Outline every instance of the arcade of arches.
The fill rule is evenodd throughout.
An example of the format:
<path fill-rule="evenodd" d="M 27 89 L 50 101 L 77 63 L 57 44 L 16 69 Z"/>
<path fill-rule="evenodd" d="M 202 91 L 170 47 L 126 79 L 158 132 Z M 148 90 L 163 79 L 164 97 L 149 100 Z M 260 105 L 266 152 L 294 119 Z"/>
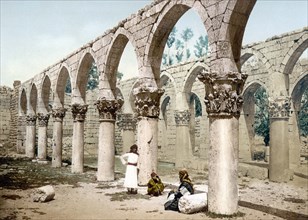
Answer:
<path fill-rule="evenodd" d="M 117 143 L 123 143 L 123 151 L 134 142 L 138 144 L 140 156 L 139 167 L 139 184 L 145 185 L 152 170 L 156 171 L 158 160 L 173 162 L 178 167 L 209 169 L 209 186 L 208 203 L 209 211 L 219 214 L 232 215 L 238 211 L 238 194 L 237 177 L 239 160 L 250 161 L 256 146 L 253 127 L 255 107 L 253 95 L 260 86 L 268 93 L 270 125 L 269 179 L 273 181 L 288 181 L 292 174 L 292 167 L 298 165 L 300 156 L 299 132 L 297 122 L 297 114 L 304 89 L 308 87 L 308 70 L 307 61 L 298 60 L 308 46 L 308 32 L 307 28 L 271 38 L 265 41 L 242 47 L 242 39 L 247 21 L 254 6 L 256 0 L 223 0 L 219 1 L 197 0 L 158 0 L 122 21 L 116 26 L 27 81 L 19 86 L 19 119 L 17 148 L 31 158 L 35 157 L 36 136 L 37 138 L 37 157 L 42 160 L 47 159 L 47 144 L 52 150 L 52 167 L 61 167 L 63 139 L 63 135 L 72 134 L 72 173 L 82 173 L 84 154 L 87 141 L 84 134 L 89 134 L 93 144 L 89 149 L 97 149 L 98 166 L 97 181 L 114 181 L 114 159 Z M 161 70 L 162 55 L 168 36 L 178 19 L 189 9 L 195 10 L 200 17 L 208 34 L 210 53 L 209 57 Z M 138 63 L 138 78 L 117 83 L 116 72 L 124 49 L 128 41 L 133 45 Z M 93 101 L 86 90 L 87 74 L 94 61 L 99 72 L 99 88 Z M 70 79 L 72 92 L 69 98 L 65 93 L 65 82 Z"/>

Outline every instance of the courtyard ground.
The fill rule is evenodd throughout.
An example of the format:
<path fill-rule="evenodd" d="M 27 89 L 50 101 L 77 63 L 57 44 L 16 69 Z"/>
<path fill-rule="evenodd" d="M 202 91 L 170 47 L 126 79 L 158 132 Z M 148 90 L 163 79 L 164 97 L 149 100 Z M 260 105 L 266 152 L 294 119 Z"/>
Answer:
<path fill-rule="evenodd" d="M 158 172 L 166 186 L 164 194 L 159 197 L 151 197 L 146 194 L 146 187 L 140 187 L 137 195 L 127 195 L 123 184 L 125 167 L 116 159 L 116 180 L 112 182 L 97 182 L 95 178 L 96 168 L 95 169 L 96 158 L 86 158 L 85 174 L 71 174 L 70 166 L 59 168 L 52 168 L 50 164 L 45 165 L 32 162 L 21 155 L 14 155 L 0 157 L 0 219 L 120 219 L 215 219 L 223 217 L 209 215 L 206 211 L 194 214 L 185 214 L 164 210 L 164 205 L 169 190 L 178 186 L 178 170 L 170 164 L 160 163 Z M 267 180 L 263 181 L 246 177 L 239 177 L 239 190 L 240 198 L 238 215 L 230 219 L 308 219 L 308 179 L 302 176 L 295 175 L 293 181 L 286 183 L 274 183 Z M 36 203 L 32 201 L 31 194 L 37 186 L 53 185 L 56 194 L 54 200 L 44 203 Z M 199 172 L 188 170 L 195 185 L 195 189 L 200 192 L 207 190 L 207 172 Z M 301 168 L 306 171 L 308 167 L 306 165 Z"/>

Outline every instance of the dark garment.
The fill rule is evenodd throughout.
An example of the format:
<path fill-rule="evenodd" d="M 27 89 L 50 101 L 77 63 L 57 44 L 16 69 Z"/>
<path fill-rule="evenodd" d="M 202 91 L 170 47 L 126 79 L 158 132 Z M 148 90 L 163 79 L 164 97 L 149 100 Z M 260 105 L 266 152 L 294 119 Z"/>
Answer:
<path fill-rule="evenodd" d="M 193 190 L 192 184 L 189 183 L 185 181 L 183 181 L 180 185 L 177 191 L 175 192 L 173 191 L 169 192 L 168 197 L 168 198 L 173 195 L 174 195 L 174 199 L 167 201 L 164 205 L 165 210 L 179 211 L 178 205 L 179 199 L 184 195 L 181 193 L 188 194 L 186 193 L 193 194 L 194 192 L 194 188 Z"/>

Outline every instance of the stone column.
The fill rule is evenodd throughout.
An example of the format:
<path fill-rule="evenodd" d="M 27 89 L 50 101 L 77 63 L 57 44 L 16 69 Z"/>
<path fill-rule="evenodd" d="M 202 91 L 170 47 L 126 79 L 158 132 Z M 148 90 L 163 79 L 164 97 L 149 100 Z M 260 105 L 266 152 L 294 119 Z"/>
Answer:
<path fill-rule="evenodd" d="M 73 125 L 73 130 L 72 151 L 72 165 L 71 169 L 72 173 L 83 173 L 84 157 L 84 121 L 86 117 L 86 113 L 88 108 L 88 105 L 77 104 L 73 104 L 72 107 L 72 113 L 74 122 Z"/>
<path fill-rule="evenodd" d="M 27 123 L 26 132 L 26 156 L 30 158 L 34 158 L 35 156 L 35 150 L 36 126 L 36 115 L 33 115 L 31 114 L 26 116 L 26 125 Z"/>
<path fill-rule="evenodd" d="M 208 210 L 213 213 L 225 215 L 232 215 L 238 212 L 238 188 L 237 184 L 238 168 L 238 149 L 239 119 L 243 101 L 241 96 L 243 85 L 248 75 L 230 71 L 224 74 L 219 74 L 215 72 L 205 73 L 201 73 L 198 77 L 205 85 L 206 94 L 205 103 L 210 123 L 210 138 L 209 161 L 209 178 L 208 201 Z"/>
<path fill-rule="evenodd" d="M 115 127 L 116 111 L 123 105 L 123 100 L 108 100 L 105 98 L 100 98 L 96 103 L 99 113 L 99 123 L 100 121 L 99 129 L 98 152 L 98 162 L 97 181 L 113 181 L 115 178 L 114 173 L 115 151 Z"/>
<path fill-rule="evenodd" d="M 156 172 L 157 170 L 158 139 L 158 124 L 159 110 L 160 98 L 164 92 L 163 90 L 153 87 L 140 86 L 140 87 L 134 90 L 135 100 L 136 109 L 138 117 L 137 134 L 137 140 L 139 156 L 139 170 L 138 181 L 139 185 L 146 185 L 150 177 L 152 171 Z"/>
<path fill-rule="evenodd" d="M 45 161 L 47 157 L 47 130 L 48 122 L 50 115 L 48 114 L 38 113 L 37 115 L 39 127 L 38 130 L 38 160 L 40 160 Z"/>
<path fill-rule="evenodd" d="M 175 151 L 176 157 L 175 166 L 178 168 L 182 168 L 187 167 L 188 163 L 190 163 L 190 160 L 192 156 L 191 143 L 190 138 L 189 127 L 190 117 L 191 115 L 189 110 L 185 110 L 179 111 L 181 110 L 176 110 L 175 112 L 176 132 L 176 153 Z"/>
<path fill-rule="evenodd" d="M 136 143 L 135 137 L 136 121 L 132 114 L 128 113 L 123 113 L 119 115 L 119 122 L 117 123 L 120 128 L 122 131 L 122 141 L 123 143 L 122 148 L 122 152 L 125 153 L 129 152 L 131 146 Z"/>
<path fill-rule="evenodd" d="M 63 128 L 63 119 L 65 116 L 66 109 L 62 107 L 63 108 L 52 109 L 52 115 L 54 118 L 53 131 L 52 150 L 52 167 L 61 167 L 62 165 L 62 148 Z"/>
<path fill-rule="evenodd" d="M 291 174 L 289 167 L 289 151 L 288 128 L 288 123 L 290 108 L 290 99 L 286 97 L 280 97 L 273 99 L 269 98 L 269 104 L 270 126 L 270 150 L 269 173 L 269 180 L 277 182 L 281 182 L 290 180 Z"/>

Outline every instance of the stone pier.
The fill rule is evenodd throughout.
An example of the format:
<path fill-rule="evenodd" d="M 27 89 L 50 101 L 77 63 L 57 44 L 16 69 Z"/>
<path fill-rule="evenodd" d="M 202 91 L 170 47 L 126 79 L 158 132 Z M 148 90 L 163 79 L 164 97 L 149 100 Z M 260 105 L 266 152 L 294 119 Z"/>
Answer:
<path fill-rule="evenodd" d="M 34 158 L 35 157 L 35 153 L 36 131 L 36 115 L 32 115 L 30 114 L 26 116 L 26 125 L 27 123 L 26 132 L 26 156 L 30 158 Z"/>
<path fill-rule="evenodd" d="M 99 112 L 99 131 L 98 154 L 98 160 L 97 181 L 113 181 L 115 178 L 114 172 L 115 152 L 115 127 L 116 111 L 123 105 L 123 100 L 108 100 L 104 98 L 100 98 L 96 103 L 97 108 Z"/>
<path fill-rule="evenodd" d="M 63 119 L 65 116 L 66 109 L 64 108 L 59 108 L 55 109 L 52 109 L 52 115 L 54 119 L 53 130 L 53 137 L 52 142 L 53 140 L 52 147 L 52 167 L 61 167 L 62 165 L 62 149 L 63 129 Z"/>
<path fill-rule="evenodd" d="M 138 116 L 137 135 L 138 141 L 137 141 L 139 156 L 139 167 L 140 171 L 138 177 L 138 181 L 139 185 L 146 185 L 150 177 L 151 172 L 156 172 L 157 170 L 158 139 L 158 126 L 159 108 L 160 98 L 164 91 L 161 89 L 150 87 L 141 86 L 134 91 L 136 98 L 135 103 Z"/>
<path fill-rule="evenodd" d="M 42 161 L 46 160 L 47 156 L 47 127 L 50 115 L 48 114 L 39 113 L 37 114 L 38 124 L 38 160 L 42 160 Z"/>
<path fill-rule="evenodd" d="M 72 165 L 71 169 L 72 173 L 83 173 L 84 157 L 84 122 L 86 117 L 86 113 L 88 108 L 88 105 L 77 104 L 73 104 L 72 107 L 72 113 L 74 121 L 73 128 L 72 152 Z"/>

